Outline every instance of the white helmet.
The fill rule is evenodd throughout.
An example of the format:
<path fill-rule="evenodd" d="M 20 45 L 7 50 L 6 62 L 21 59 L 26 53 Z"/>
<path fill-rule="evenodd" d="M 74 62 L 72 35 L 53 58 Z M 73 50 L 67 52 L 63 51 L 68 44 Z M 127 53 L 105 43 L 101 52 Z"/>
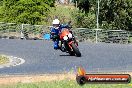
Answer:
<path fill-rule="evenodd" d="M 53 20 L 52 24 L 60 24 L 60 21 L 58 19 L 54 19 L 56 20 Z"/>

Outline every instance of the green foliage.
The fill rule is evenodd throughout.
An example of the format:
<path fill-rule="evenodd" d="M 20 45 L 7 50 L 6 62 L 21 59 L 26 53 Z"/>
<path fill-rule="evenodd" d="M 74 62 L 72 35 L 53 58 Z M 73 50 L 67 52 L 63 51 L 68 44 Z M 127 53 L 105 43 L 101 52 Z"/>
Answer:
<path fill-rule="evenodd" d="M 84 11 L 82 14 L 82 12 L 78 10 L 74 10 L 76 11 L 72 12 L 72 14 L 74 22 L 74 26 L 77 27 L 91 28 L 95 28 L 96 27 L 95 23 L 96 25 L 95 20 L 95 15 L 90 13 L 86 14 L 85 13 Z"/>
<path fill-rule="evenodd" d="M 76 9 L 71 7 L 70 9 L 70 7 L 62 6 L 56 6 L 58 7 L 54 7 L 50 9 L 50 12 L 48 16 L 47 17 L 47 21 L 48 25 L 52 25 L 52 23 L 53 19 L 58 18 L 61 22 L 62 23 L 66 23 L 71 20 L 72 20 L 72 18 L 71 12 L 72 12 Z M 72 21 L 72 22 L 73 22 L 74 21 Z"/>
<path fill-rule="evenodd" d="M 89 84 L 89 83 L 82 86 L 78 84 L 77 84 L 75 80 L 74 81 L 72 80 L 65 80 L 67 79 L 60 81 L 43 82 L 37 83 L 19 83 L 15 85 L 14 84 L 10 86 L 5 86 L 7 85 L 0 86 L 2 88 L 131 88 L 132 86 L 131 82 L 130 84 Z"/>
<path fill-rule="evenodd" d="M 105 0 L 101 2 L 100 3 L 100 8 L 101 6 L 100 11 L 100 17 L 99 15 L 100 24 L 102 28 L 115 29 L 131 30 L 132 30 L 132 1 L 130 0 Z"/>
<path fill-rule="evenodd" d="M 0 10 L 0 21 L 9 22 L 19 23 L 32 24 L 38 24 L 51 25 L 52 21 L 55 17 L 58 17 L 61 21 L 62 23 L 66 23 L 70 20 L 71 20 L 74 27 L 79 27 L 96 28 L 96 19 L 97 5 L 97 1 L 99 0 L 77 0 L 78 2 L 78 7 L 77 9 L 73 8 L 70 8 L 63 5 L 64 6 L 58 6 L 54 7 L 55 0 L 0 0 L 0 5 L 1 3 Z M 99 28 L 106 29 L 119 29 L 132 30 L 132 0 L 100 0 L 100 5 L 99 24 Z M 74 0 L 75 3 L 76 0 Z"/>
<path fill-rule="evenodd" d="M 0 6 L 2 6 L 3 2 L 3 0 L 0 0 Z"/>
<path fill-rule="evenodd" d="M 77 7 L 84 12 L 88 13 L 90 8 L 90 4 L 89 0 L 75 0 L 74 1 L 75 4 L 76 2 L 77 1 Z"/>
<path fill-rule="evenodd" d="M 117 29 L 128 30 L 132 30 L 132 0 L 100 0 L 98 1 L 100 1 L 100 5 L 99 22 L 100 25 L 98 26 L 103 29 Z M 87 11 L 85 11 L 85 4 L 84 6 L 80 6 L 86 1 L 88 1 L 86 0 L 77 0 L 78 2 L 78 6 L 81 11 L 83 11 L 83 14 L 82 12 L 76 13 L 76 19 L 78 27 L 80 26 L 83 27 L 87 27 L 91 28 L 92 27 L 94 28 L 95 26 L 91 26 L 89 25 L 96 24 L 96 16 L 95 16 L 97 12 L 97 2 L 98 0 L 92 0 L 88 0 L 90 2 L 88 3 L 87 4 Z M 95 18 L 93 19 L 92 17 L 94 16 Z"/>
<path fill-rule="evenodd" d="M 52 6 L 53 8 L 55 0 L 3 0 L 3 5 L 0 9 L 1 13 L 0 14 L 0 20 L 6 22 L 22 23 L 27 24 L 44 24 L 45 22 L 45 17 L 48 15 L 50 7 Z"/>
<path fill-rule="evenodd" d="M 50 23 L 47 25 L 53 25 L 51 23 L 53 22 L 51 21 L 57 17 L 61 22 L 62 23 L 66 23 L 71 20 L 72 22 L 72 27 L 82 27 L 95 28 L 96 27 L 95 23 L 96 25 L 95 15 L 90 13 L 89 12 L 86 16 L 86 13 L 79 10 L 74 7 L 67 7 L 63 5 L 64 6 L 59 5 L 61 6 L 57 6 L 56 8 L 52 8 L 50 11 L 50 13 L 48 17 L 47 18 L 47 23 Z"/>

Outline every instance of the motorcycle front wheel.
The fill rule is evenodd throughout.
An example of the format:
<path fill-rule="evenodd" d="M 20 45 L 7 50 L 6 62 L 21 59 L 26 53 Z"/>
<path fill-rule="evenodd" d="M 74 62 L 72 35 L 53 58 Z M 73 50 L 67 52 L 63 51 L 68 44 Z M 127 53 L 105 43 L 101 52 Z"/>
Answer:
<path fill-rule="evenodd" d="M 71 45 L 75 54 L 77 57 L 81 57 L 81 54 L 79 50 L 75 44 L 73 42 Z"/>

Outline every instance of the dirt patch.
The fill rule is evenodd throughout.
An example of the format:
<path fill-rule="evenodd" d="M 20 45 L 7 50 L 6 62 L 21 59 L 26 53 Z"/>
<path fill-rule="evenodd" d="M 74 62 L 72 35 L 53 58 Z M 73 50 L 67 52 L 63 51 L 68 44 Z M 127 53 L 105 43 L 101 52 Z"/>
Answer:
<path fill-rule="evenodd" d="M 44 74 L 42 75 L 27 75 L 13 76 L 14 75 L 10 76 L 0 76 L 0 85 L 7 84 L 24 83 L 30 83 L 34 82 L 49 81 L 57 81 L 67 79 L 71 80 L 75 80 L 75 74 Z"/>

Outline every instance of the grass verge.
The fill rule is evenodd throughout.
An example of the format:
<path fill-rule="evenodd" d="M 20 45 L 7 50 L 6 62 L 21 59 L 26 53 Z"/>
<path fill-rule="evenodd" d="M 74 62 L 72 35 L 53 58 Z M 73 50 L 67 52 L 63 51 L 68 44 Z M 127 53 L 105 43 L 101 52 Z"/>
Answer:
<path fill-rule="evenodd" d="M 9 62 L 9 59 L 7 57 L 0 55 L 0 65 L 5 64 Z"/>
<path fill-rule="evenodd" d="M 32 83 L 19 83 L 12 85 L 1 85 L 0 88 L 132 88 L 132 83 L 128 84 L 86 84 L 82 86 L 78 85 L 75 80 L 70 80 L 66 79 L 64 80 L 54 81 L 46 82 Z"/>

